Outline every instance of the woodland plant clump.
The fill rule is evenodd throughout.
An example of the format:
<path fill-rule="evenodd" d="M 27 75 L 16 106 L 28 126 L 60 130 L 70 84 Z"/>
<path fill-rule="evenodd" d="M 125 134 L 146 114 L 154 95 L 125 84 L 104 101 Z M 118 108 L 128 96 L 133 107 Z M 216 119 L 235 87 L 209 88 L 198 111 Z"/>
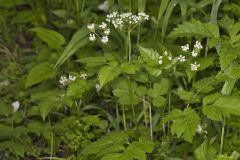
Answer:
<path fill-rule="evenodd" d="M 96 0 L 87 1 L 83 0 L 53 0 L 49 1 L 2 0 L 0 4 L 0 27 L 1 39 L 0 52 L 1 56 L 0 65 L 0 159 L 7 160 L 37 159 L 82 160 L 183 160 L 187 159 L 202 160 L 236 160 L 240 158 L 240 134 L 239 130 L 240 102 L 239 86 L 240 70 L 240 41 L 239 2 L 232 0 L 182 1 L 174 0 L 140 0 L 136 1 L 130 0 L 115 1 L 111 0 L 100 2 Z"/>

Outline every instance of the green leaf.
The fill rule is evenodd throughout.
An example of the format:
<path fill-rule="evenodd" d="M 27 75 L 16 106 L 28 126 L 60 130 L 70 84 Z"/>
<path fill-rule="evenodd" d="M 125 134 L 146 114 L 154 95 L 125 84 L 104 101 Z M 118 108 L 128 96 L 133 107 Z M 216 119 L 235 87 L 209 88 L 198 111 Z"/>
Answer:
<path fill-rule="evenodd" d="M 82 29 L 81 29 L 75 33 L 71 40 L 68 44 L 63 52 L 59 58 L 56 64 L 55 63 L 55 68 L 59 67 L 61 65 L 71 56 L 76 52 L 82 47 L 86 45 L 89 41 L 88 37 L 86 36 L 89 34 L 89 30 L 86 28 Z"/>
<path fill-rule="evenodd" d="M 105 64 L 106 63 L 106 59 L 104 57 L 100 56 L 95 56 L 97 57 L 88 57 L 82 58 L 78 60 L 75 61 L 78 62 L 86 64 L 87 67 L 98 67 Z"/>
<path fill-rule="evenodd" d="M 145 62 L 148 62 L 146 63 L 150 66 L 153 66 L 158 65 L 159 53 L 152 49 L 142 48 L 144 47 L 139 46 L 139 50 L 142 57 Z"/>
<path fill-rule="evenodd" d="M 30 71 L 27 77 L 25 87 L 27 88 L 34 85 L 39 83 L 43 81 L 44 80 L 51 78 L 54 76 L 55 72 L 53 68 L 48 62 L 44 62 L 44 63 L 39 64 L 30 70 Z"/>
<path fill-rule="evenodd" d="M 153 88 L 150 88 L 148 92 L 148 95 L 154 98 L 160 95 L 164 95 L 168 93 L 169 85 L 169 80 L 167 79 L 161 79 L 161 81 L 153 84 Z"/>
<path fill-rule="evenodd" d="M 228 116 L 233 115 L 240 116 L 240 101 L 238 97 L 226 96 L 220 96 L 216 94 L 217 95 L 212 95 L 212 96 L 207 99 L 209 99 L 208 102 L 209 103 L 211 102 L 213 104 L 207 104 L 207 105 L 203 107 L 203 112 L 209 119 L 217 121 L 221 121 L 223 116 L 230 117 Z M 205 101 L 204 103 L 206 104 L 206 100 L 203 101 Z M 215 103 L 214 101 L 215 99 Z"/>
<path fill-rule="evenodd" d="M 152 102 L 155 107 L 164 107 L 166 104 L 166 99 L 162 96 L 158 96 L 154 97 Z"/>
<path fill-rule="evenodd" d="M 70 97 L 77 98 L 81 98 L 86 89 L 86 82 L 83 80 L 79 80 L 75 82 L 74 82 L 68 86 L 67 92 L 67 96 Z"/>
<path fill-rule="evenodd" d="M 188 101 L 194 98 L 194 94 L 195 96 L 194 92 L 190 91 L 189 92 L 184 90 L 185 89 L 179 88 L 177 89 L 177 93 L 180 98 L 181 99 L 187 101 Z"/>
<path fill-rule="evenodd" d="M 216 151 L 214 147 L 212 147 L 209 145 L 208 144 L 208 143 L 206 139 L 201 145 L 196 148 L 198 149 L 195 149 L 194 154 L 194 158 L 195 156 L 196 160 L 214 160 L 216 155 Z"/>
<path fill-rule="evenodd" d="M 169 38 L 178 37 L 194 37 L 205 38 L 203 37 L 218 38 L 219 36 L 219 30 L 217 25 L 210 23 L 201 23 L 201 22 L 196 20 L 192 20 L 192 22 L 185 22 L 177 27 L 178 28 L 174 28 L 174 30 L 170 33 Z"/>
<path fill-rule="evenodd" d="M 124 62 L 126 63 L 122 63 L 120 67 L 122 71 L 123 72 L 129 74 L 135 74 L 136 70 L 136 66 L 135 68 L 134 64 L 132 64 L 129 62 Z"/>
<path fill-rule="evenodd" d="M 190 108 L 186 108 L 183 112 L 180 110 L 176 109 L 171 112 L 170 113 L 170 114 L 163 118 L 163 123 L 168 122 L 166 121 L 174 120 L 172 125 L 171 128 L 171 132 L 174 136 L 175 133 L 177 136 L 177 137 L 181 137 L 185 140 L 191 143 L 193 139 L 193 137 L 196 133 L 196 130 L 200 122 L 200 119 L 198 115 L 195 111 Z"/>
<path fill-rule="evenodd" d="M 4 103 L 0 101 L 0 115 L 7 117 L 11 114 L 13 110 L 12 106 L 7 105 Z"/>
<path fill-rule="evenodd" d="M 103 86 L 114 79 L 115 78 L 121 73 L 121 71 L 119 67 L 120 66 L 104 66 L 106 67 L 102 67 L 99 72 L 98 77 L 100 85 Z"/>
<path fill-rule="evenodd" d="M 30 31 L 34 31 L 41 40 L 45 42 L 51 47 L 55 49 L 60 49 L 63 44 L 65 44 L 65 40 L 63 36 L 59 33 L 53 30 L 37 27 L 38 28 L 34 28 Z"/>
<path fill-rule="evenodd" d="M 113 92 L 114 96 L 118 97 L 119 98 L 118 102 L 123 105 L 134 105 L 138 104 L 141 100 L 139 96 L 138 97 L 136 93 L 137 87 L 137 83 L 133 81 L 130 82 L 126 79 L 121 79 L 114 85 L 113 89 L 114 88 Z"/>

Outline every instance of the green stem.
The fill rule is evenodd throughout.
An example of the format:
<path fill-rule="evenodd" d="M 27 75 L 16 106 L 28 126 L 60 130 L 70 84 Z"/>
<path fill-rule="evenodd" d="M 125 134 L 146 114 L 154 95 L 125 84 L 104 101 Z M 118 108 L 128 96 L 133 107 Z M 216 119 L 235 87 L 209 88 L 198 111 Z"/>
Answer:
<path fill-rule="evenodd" d="M 207 38 L 206 43 L 205 49 L 205 53 L 204 56 L 207 57 L 208 52 L 208 48 L 209 38 Z"/>
<path fill-rule="evenodd" d="M 150 128 L 150 138 L 153 139 L 153 131 L 152 118 L 152 108 L 150 102 L 149 105 L 149 114 Z"/>
<path fill-rule="evenodd" d="M 128 84 L 130 92 L 131 107 L 132 109 L 133 117 L 135 125 L 137 125 L 136 119 L 136 115 L 134 105 L 134 98 L 132 90 L 131 81 L 130 77 L 128 77 Z"/>
<path fill-rule="evenodd" d="M 172 92 L 171 88 L 172 82 L 171 83 L 172 79 L 172 75 L 170 74 L 169 78 L 169 82 L 168 97 L 168 114 L 170 114 L 171 110 L 171 92 Z M 167 135 L 168 133 L 168 138 L 169 140 L 170 132 L 170 122 L 168 122 L 167 126 L 168 124 L 168 132 Z"/>
<path fill-rule="evenodd" d="M 116 102 L 116 113 L 117 119 L 118 129 L 119 127 L 120 120 L 119 111 L 118 104 Z"/>
<path fill-rule="evenodd" d="M 128 59 L 130 63 L 131 60 L 131 33 L 130 28 L 127 33 L 127 37 L 128 51 Z"/>
<path fill-rule="evenodd" d="M 127 130 L 126 121 L 125 108 L 126 107 L 122 106 L 122 110 L 123 114 L 122 112 L 123 119 L 123 123 L 124 131 L 126 131 Z"/>
<path fill-rule="evenodd" d="M 141 24 L 139 24 L 138 27 L 137 42 L 137 47 L 139 45 L 140 37 L 141 28 Z"/>
<path fill-rule="evenodd" d="M 222 118 L 222 123 L 221 136 L 221 140 L 220 145 L 219 154 L 222 154 L 223 147 L 224 139 L 225 125 L 225 117 Z"/>

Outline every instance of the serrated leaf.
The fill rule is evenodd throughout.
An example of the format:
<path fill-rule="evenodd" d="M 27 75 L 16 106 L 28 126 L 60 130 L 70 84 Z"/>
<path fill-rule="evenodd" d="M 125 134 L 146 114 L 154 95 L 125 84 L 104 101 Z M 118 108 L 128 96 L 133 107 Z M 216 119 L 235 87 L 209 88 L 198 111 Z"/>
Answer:
<path fill-rule="evenodd" d="M 59 33 L 53 30 L 37 27 L 37 28 L 30 29 L 32 30 L 30 31 L 34 31 L 41 40 L 45 42 L 51 47 L 55 49 L 60 49 L 63 44 L 65 44 L 65 40 L 63 36 Z"/>
<path fill-rule="evenodd" d="M 150 66 L 153 66 L 158 65 L 159 53 L 156 51 L 152 49 L 144 48 L 140 46 L 139 45 L 139 50 L 142 57 L 145 62 L 148 62 L 146 63 Z"/>
<path fill-rule="evenodd" d="M 113 92 L 114 96 L 119 97 L 118 102 L 123 105 L 134 105 L 138 104 L 141 100 L 139 96 L 136 93 L 137 87 L 137 83 L 133 81 L 129 82 L 129 81 L 125 79 L 121 79 L 115 84 L 113 88 L 114 88 Z"/>
<path fill-rule="evenodd" d="M 207 141 L 206 139 L 201 145 L 196 148 L 198 149 L 195 149 L 194 154 L 194 158 L 195 156 L 196 160 L 214 160 L 215 158 L 216 152 L 215 148 L 210 146 Z"/>
<path fill-rule="evenodd" d="M 169 82 L 168 79 L 161 79 L 161 81 L 153 84 L 153 88 L 150 88 L 148 92 L 148 95 L 154 98 L 155 97 L 159 96 L 160 95 L 164 95 L 168 93 L 169 86 Z"/>
<path fill-rule="evenodd" d="M 44 80 L 51 78 L 54 76 L 55 72 L 53 68 L 48 62 L 44 62 L 44 63 L 39 64 L 30 70 L 30 71 L 27 77 L 25 87 L 27 88 L 34 85 L 39 83 Z"/>
<path fill-rule="evenodd" d="M 174 120 L 174 121 L 171 127 L 171 132 L 174 136 L 175 133 L 177 136 L 177 137 L 181 137 L 185 140 L 191 143 L 193 139 L 193 137 L 196 133 L 196 130 L 200 122 L 200 118 L 196 112 L 190 108 L 187 108 L 183 111 L 176 109 L 171 112 L 170 113 L 170 114 L 163 118 L 163 123 L 164 123 L 170 120 Z"/>
<path fill-rule="evenodd" d="M 199 21 L 195 20 L 190 21 L 192 22 L 185 22 L 177 27 L 178 28 L 174 28 L 174 30 L 170 33 L 169 38 L 178 37 L 194 37 L 205 38 L 203 37 L 218 38 L 219 36 L 219 30 L 217 25 L 210 23 L 203 23 Z"/>
<path fill-rule="evenodd" d="M 102 67 L 99 71 L 98 77 L 100 85 L 103 86 L 114 79 L 115 78 L 121 73 L 121 71 L 119 67 L 120 66 L 104 66 L 106 67 Z"/>
<path fill-rule="evenodd" d="M 68 86 L 67 95 L 68 97 L 81 98 L 83 93 L 85 92 L 86 88 L 86 82 L 83 80 L 79 80 L 75 82 L 74 82 Z"/>
<path fill-rule="evenodd" d="M 154 97 L 152 102 L 153 106 L 158 107 L 162 107 L 166 105 L 166 99 L 162 96 L 157 96 L 155 97 Z"/>

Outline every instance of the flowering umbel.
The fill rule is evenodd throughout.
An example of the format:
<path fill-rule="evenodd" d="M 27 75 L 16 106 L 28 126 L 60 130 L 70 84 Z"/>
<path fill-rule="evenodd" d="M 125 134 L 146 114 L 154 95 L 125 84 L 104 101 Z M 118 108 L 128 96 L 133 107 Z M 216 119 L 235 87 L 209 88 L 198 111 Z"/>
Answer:
<path fill-rule="evenodd" d="M 120 14 L 118 12 L 114 12 L 110 14 L 109 13 L 106 17 L 106 20 L 104 21 L 99 25 L 93 23 L 88 25 L 87 27 L 91 32 L 89 35 L 89 40 L 93 42 L 94 41 L 96 41 L 97 37 L 99 38 L 101 43 L 105 44 L 108 43 L 109 39 L 108 36 L 110 35 L 111 31 L 109 27 L 109 25 L 112 25 L 114 28 L 122 30 L 124 28 L 132 29 L 137 25 L 143 22 L 144 21 L 149 20 L 149 15 L 143 12 L 141 12 L 136 15 L 132 13 L 129 12 Z"/>

